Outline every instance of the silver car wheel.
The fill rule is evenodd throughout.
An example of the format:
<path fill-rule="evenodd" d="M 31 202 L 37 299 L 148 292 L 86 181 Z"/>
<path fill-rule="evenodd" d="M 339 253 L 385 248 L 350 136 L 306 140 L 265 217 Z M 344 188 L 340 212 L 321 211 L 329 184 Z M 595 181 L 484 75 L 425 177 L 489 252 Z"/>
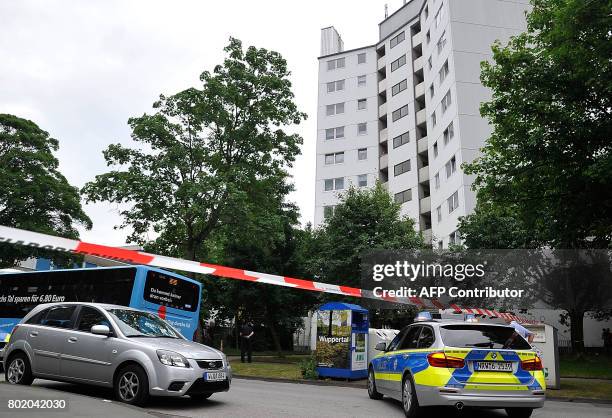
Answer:
<path fill-rule="evenodd" d="M 409 378 L 406 378 L 404 382 L 403 392 L 402 397 L 404 409 L 407 413 L 410 410 L 412 401 L 412 386 Z"/>
<path fill-rule="evenodd" d="M 119 393 L 122 400 L 129 402 L 133 400 L 136 396 L 138 392 L 139 386 L 139 381 L 138 377 L 135 373 L 131 372 L 127 372 L 123 374 L 119 380 Z"/>
<path fill-rule="evenodd" d="M 25 363 L 21 358 L 17 358 L 12 361 L 10 365 L 7 373 L 8 381 L 13 384 L 18 384 L 22 379 L 25 373 Z"/>

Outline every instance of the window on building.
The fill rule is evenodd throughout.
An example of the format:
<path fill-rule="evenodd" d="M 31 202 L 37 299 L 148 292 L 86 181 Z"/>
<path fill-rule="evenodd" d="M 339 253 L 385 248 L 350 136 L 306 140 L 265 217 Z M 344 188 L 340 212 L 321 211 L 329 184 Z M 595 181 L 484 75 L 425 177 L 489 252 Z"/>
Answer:
<path fill-rule="evenodd" d="M 367 185 L 367 174 L 361 174 L 363 175 L 358 175 L 357 179 L 358 181 L 358 187 L 366 187 Z"/>
<path fill-rule="evenodd" d="M 429 88 L 430 98 L 433 98 L 435 94 L 435 88 L 433 83 L 432 83 Z"/>
<path fill-rule="evenodd" d="M 392 121 L 394 122 L 404 117 L 408 114 L 408 105 L 406 105 L 392 112 Z"/>
<path fill-rule="evenodd" d="M 437 50 L 438 54 L 440 54 L 446 44 L 446 35 L 445 30 L 440 37 L 437 43 Z"/>
<path fill-rule="evenodd" d="M 426 34 L 426 44 L 429 44 L 431 40 L 431 36 L 430 31 L 429 29 Z"/>
<path fill-rule="evenodd" d="M 460 236 L 458 231 L 453 231 L 449 236 L 449 245 L 459 245 L 460 243 Z"/>
<path fill-rule="evenodd" d="M 447 199 L 448 207 L 449 214 L 453 212 L 458 206 L 459 205 L 458 198 L 458 191 L 456 191 Z"/>
<path fill-rule="evenodd" d="M 428 59 L 428 70 L 432 70 L 432 57 L 431 55 Z"/>
<path fill-rule="evenodd" d="M 358 149 L 358 160 L 366 160 L 367 158 L 367 148 L 360 148 L 362 149 Z"/>
<path fill-rule="evenodd" d="M 437 119 L 435 109 L 431 116 L 431 123 L 432 127 L 435 127 L 437 122 Z"/>
<path fill-rule="evenodd" d="M 405 32 L 403 31 L 401 32 L 390 40 L 390 48 L 393 48 L 398 44 L 405 40 Z"/>
<path fill-rule="evenodd" d="M 344 138 L 344 126 L 340 127 L 335 128 L 335 135 L 336 139 Z"/>
<path fill-rule="evenodd" d="M 436 173 L 434 177 L 434 185 L 436 190 L 438 190 L 440 187 L 440 177 L 439 173 Z"/>
<path fill-rule="evenodd" d="M 450 123 L 446 129 L 444 130 L 443 135 L 444 144 L 445 146 L 453 139 L 454 135 L 454 127 L 453 122 L 450 122 Z"/>
<path fill-rule="evenodd" d="M 394 176 L 398 176 L 406 172 L 410 171 L 411 166 L 410 161 L 411 160 L 406 160 L 394 166 Z"/>
<path fill-rule="evenodd" d="M 344 179 L 345 178 L 341 177 L 339 178 L 329 179 L 325 179 L 324 181 L 325 187 L 325 191 L 337 190 L 341 190 L 344 189 Z"/>
<path fill-rule="evenodd" d="M 334 153 L 326 154 L 325 157 L 325 163 L 326 165 L 335 164 L 339 164 L 344 162 L 344 152 L 337 152 L 339 153 Z"/>
<path fill-rule="evenodd" d="M 333 216 L 335 208 L 336 207 L 331 205 L 329 206 L 324 206 L 323 209 L 323 214 L 325 219 L 329 218 L 329 217 Z"/>
<path fill-rule="evenodd" d="M 327 105 L 326 108 L 326 112 L 327 116 L 330 116 L 344 113 L 344 102 L 335 104 Z"/>
<path fill-rule="evenodd" d="M 395 194 L 394 197 L 395 202 L 401 204 L 412 200 L 412 194 L 411 189 L 409 189 Z"/>
<path fill-rule="evenodd" d="M 449 67 L 448 60 L 446 60 L 439 72 L 439 80 L 441 84 L 445 79 L 446 77 L 449 73 Z"/>
<path fill-rule="evenodd" d="M 444 96 L 441 103 L 442 105 L 442 113 L 445 113 L 446 111 L 450 106 L 452 102 L 451 93 L 450 89 Z"/>
<path fill-rule="evenodd" d="M 357 58 L 358 64 L 361 64 L 366 63 L 366 53 L 359 53 L 358 55 L 357 53 Z"/>
<path fill-rule="evenodd" d="M 357 125 L 358 129 L 358 135 L 363 135 L 367 134 L 367 123 L 363 122 L 365 123 L 360 123 Z"/>
<path fill-rule="evenodd" d="M 446 177 L 448 178 L 453 174 L 456 172 L 456 158 L 454 155 L 445 165 L 446 173 Z"/>
<path fill-rule="evenodd" d="M 366 75 L 361 75 L 357 77 L 357 83 L 358 87 L 365 87 L 366 85 Z"/>
<path fill-rule="evenodd" d="M 438 249 L 442 250 L 443 248 L 443 242 L 444 241 L 440 240 L 438 242 Z"/>
<path fill-rule="evenodd" d="M 434 141 L 433 148 L 433 155 L 435 159 L 438 155 L 438 145 L 437 140 L 435 143 Z"/>
<path fill-rule="evenodd" d="M 367 99 L 363 98 L 365 99 L 358 99 L 357 104 L 357 110 L 365 110 L 367 107 Z"/>
<path fill-rule="evenodd" d="M 442 209 L 441 205 L 439 206 L 438 206 L 436 210 L 437 216 L 437 221 L 439 224 L 442 220 Z"/>
<path fill-rule="evenodd" d="M 402 56 L 391 63 L 391 72 L 395 71 L 396 70 L 406 64 L 406 55 L 402 55 Z"/>
<path fill-rule="evenodd" d="M 339 80 L 327 83 L 327 92 L 330 93 L 332 92 L 344 90 L 345 86 L 345 80 Z"/>
<path fill-rule="evenodd" d="M 407 79 L 405 79 L 401 81 L 393 86 L 392 87 L 392 96 L 394 96 L 402 91 L 406 90 L 407 88 Z"/>
<path fill-rule="evenodd" d="M 333 70 L 346 67 L 345 66 L 345 58 L 337 58 L 339 59 L 335 59 L 327 61 L 327 69 L 329 70 Z"/>
<path fill-rule="evenodd" d="M 393 147 L 394 149 L 399 147 L 409 142 L 409 132 L 405 132 L 405 133 L 400 135 L 393 138 Z"/>
<path fill-rule="evenodd" d="M 439 9 L 435 16 L 435 26 L 437 29 L 442 22 L 444 15 L 444 9 L 443 4 L 442 4 Z"/>

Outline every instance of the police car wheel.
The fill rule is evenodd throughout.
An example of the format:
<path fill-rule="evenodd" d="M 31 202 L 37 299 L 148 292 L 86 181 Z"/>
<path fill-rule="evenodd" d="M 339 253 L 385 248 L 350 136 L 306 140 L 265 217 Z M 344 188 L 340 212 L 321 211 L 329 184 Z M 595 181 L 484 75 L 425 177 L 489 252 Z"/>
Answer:
<path fill-rule="evenodd" d="M 531 408 L 506 408 L 505 410 L 509 418 L 528 418 L 532 415 L 533 409 Z"/>
<path fill-rule="evenodd" d="M 383 395 L 376 390 L 376 386 L 375 377 L 373 369 L 370 368 L 369 372 L 368 373 L 368 394 L 371 399 L 379 400 L 383 398 Z"/>
<path fill-rule="evenodd" d="M 419 407 L 415 389 L 411 378 L 408 374 L 404 379 L 402 383 L 402 403 L 405 414 L 406 417 L 410 418 L 418 416 L 419 412 Z"/>

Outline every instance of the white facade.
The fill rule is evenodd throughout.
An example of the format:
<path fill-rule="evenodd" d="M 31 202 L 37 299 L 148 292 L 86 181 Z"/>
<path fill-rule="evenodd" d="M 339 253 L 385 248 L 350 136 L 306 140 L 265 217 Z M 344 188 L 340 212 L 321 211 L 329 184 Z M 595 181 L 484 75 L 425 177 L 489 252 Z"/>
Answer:
<path fill-rule="evenodd" d="M 319 57 L 319 77 L 315 225 L 320 225 L 338 201 L 338 190 L 325 190 L 330 188 L 330 179 L 344 178 L 342 191 L 352 184 L 357 185 L 357 176 L 367 174 L 367 187 L 372 186 L 377 178 L 402 205 L 401 213 L 415 220 L 418 228 L 433 246 L 445 248 L 459 238 L 456 234 L 458 217 L 471 213 L 475 205 L 475 196 L 471 188 L 472 178 L 462 173 L 461 164 L 473 160 L 491 131 L 487 121 L 479 115 L 480 103 L 490 98 L 490 93 L 480 82 L 480 62 L 491 58 L 491 46 L 497 39 L 504 43 L 512 36 L 526 30 L 525 13 L 529 6 L 528 0 L 411 0 L 379 24 L 379 42 L 374 45 L 343 52 L 342 40 L 333 27 L 322 29 L 322 51 L 330 52 Z M 345 137 L 341 139 L 326 139 L 329 129 L 345 125 Z M 345 102 L 344 114 L 328 115 L 328 105 Z M 328 83 L 345 78 L 344 90 L 328 92 Z M 344 152 L 343 163 L 333 164 L 329 154 Z M 345 67 L 332 69 L 329 62 L 343 58 Z M 367 134 L 357 135 L 357 124 L 367 122 Z M 357 100 L 367 98 L 367 109 L 358 111 Z M 367 159 L 359 161 L 357 149 L 367 148 Z M 361 86 L 356 82 L 359 75 L 366 75 L 366 84 Z M 338 39 L 336 50 L 328 47 L 331 39 Z M 359 63 L 358 54 L 365 54 L 366 63 Z M 336 181 L 331 181 L 332 189 L 336 188 Z"/>

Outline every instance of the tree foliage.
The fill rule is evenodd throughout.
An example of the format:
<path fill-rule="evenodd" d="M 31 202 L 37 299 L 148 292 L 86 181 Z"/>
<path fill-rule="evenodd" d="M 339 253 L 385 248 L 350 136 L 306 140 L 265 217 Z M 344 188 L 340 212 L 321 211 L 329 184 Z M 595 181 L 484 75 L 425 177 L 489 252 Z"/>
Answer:
<path fill-rule="evenodd" d="M 482 63 L 482 83 L 493 91 L 492 100 L 482 105 L 480 113 L 492 123 L 493 131 L 478 160 L 465 166 L 466 173 L 475 175 L 479 209 L 462 223 L 462 231 L 466 237 L 476 237 L 477 230 L 469 225 L 483 227 L 479 235 L 495 232 L 495 224 L 514 235 L 518 233 L 523 236 L 508 236 L 509 245 L 548 245 L 558 248 L 609 247 L 612 236 L 612 142 L 609 137 L 612 130 L 612 55 L 610 2 L 582 0 L 532 0 L 533 10 L 528 16 L 528 31 L 512 39 L 507 46 L 493 45 L 493 63 Z M 501 215 L 511 223 L 503 226 L 497 215 Z M 488 243 L 497 244 L 495 238 Z"/>
<path fill-rule="evenodd" d="M 59 149 L 59 142 L 37 126 L 34 122 L 8 114 L 0 114 L 0 225 L 8 226 L 72 238 L 78 238 L 78 232 L 75 226 L 79 224 L 91 229 L 92 222 L 82 209 L 78 189 L 70 185 L 67 180 L 58 170 L 58 159 L 52 154 Z M 14 266 L 17 262 L 34 255 L 43 255 L 40 251 L 4 244 L 0 244 L 0 266 Z M 53 257 L 58 260 L 64 257 Z"/>
<path fill-rule="evenodd" d="M 474 174 L 478 201 L 475 212 L 460 220 L 460 231 L 468 248 L 539 248 L 570 249 L 610 247 L 612 240 L 612 143 L 610 136 L 612 129 L 612 24 L 609 1 L 575 0 L 532 0 L 533 9 L 527 18 L 528 31 L 512 39 L 507 46 L 493 45 L 493 62 L 482 64 L 481 82 L 492 90 L 492 99 L 481 106 L 481 114 L 490 121 L 493 131 L 482 151 L 482 156 L 464 168 L 467 174 Z M 583 338 L 582 321 L 586 311 L 601 317 L 609 316 L 609 292 L 604 292 L 602 286 L 609 286 L 609 274 L 601 280 L 584 280 L 584 273 L 575 272 L 561 277 L 552 273 L 539 280 L 546 300 L 553 307 L 565 310 L 571 322 L 572 344 L 581 351 Z M 607 295 L 599 298 L 587 297 L 592 294 Z"/>
<path fill-rule="evenodd" d="M 133 231 L 128 240 L 144 244 L 148 232 L 155 231 L 166 252 L 192 259 L 202 258 L 210 250 L 207 241 L 219 225 L 234 223 L 239 216 L 250 216 L 248 208 L 267 208 L 267 193 L 262 186 L 268 186 L 274 190 L 285 187 L 286 169 L 292 165 L 302 140 L 299 135 L 286 133 L 283 126 L 301 123 L 305 116 L 294 104 L 286 61 L 276 52 L 250 47 L 244 50 L 239 40 L 230 38 L 223 64 L 215 67 L 213 72 L 205 71 L 201 74 L 202 88 L 190 88 L 168 97 L 162 95 L 154 105 L 155 113 L 131 118 L 132 138 L 139 148 L 128 148 L 118 144 L 109 146 L 104 155 L 108 165 L 115 167 L 86 185 L 83 190 L 89 201 L 106 201 L 129 205 L 128 209 L 122 211 L 123 227 L 130 227 Z"/>

